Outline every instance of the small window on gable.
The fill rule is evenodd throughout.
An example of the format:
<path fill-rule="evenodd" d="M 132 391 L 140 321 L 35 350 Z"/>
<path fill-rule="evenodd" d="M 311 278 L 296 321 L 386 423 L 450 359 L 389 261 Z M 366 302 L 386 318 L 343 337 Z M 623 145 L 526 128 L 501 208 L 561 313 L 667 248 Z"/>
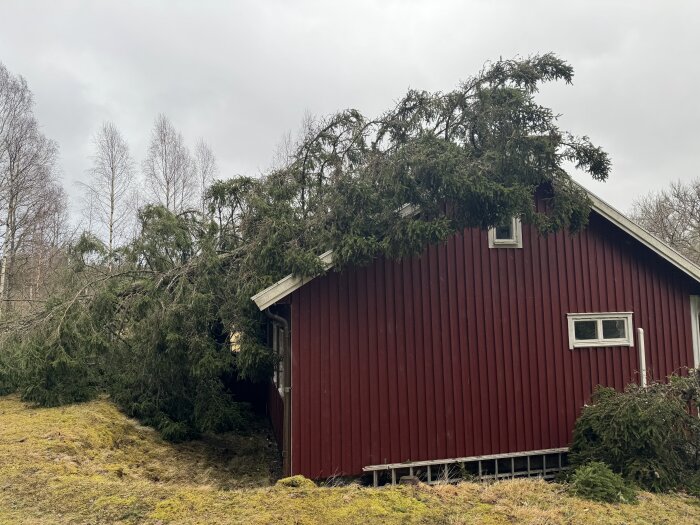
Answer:
<path fill-rule="evenodd" d="M 514 218 L 505 223 L 489 229 L 488 235 L 490 248 L 522 248 L 522 227 L 520 219 Z"/>
<path fill-rule="evenodd" d="M 569 345 L 570 349 L 585 347 L 634 346 L 633 337 L 632 312 L 615 312 L 611 313 L 577 313 L 567 314 L 568 320 Z"/>

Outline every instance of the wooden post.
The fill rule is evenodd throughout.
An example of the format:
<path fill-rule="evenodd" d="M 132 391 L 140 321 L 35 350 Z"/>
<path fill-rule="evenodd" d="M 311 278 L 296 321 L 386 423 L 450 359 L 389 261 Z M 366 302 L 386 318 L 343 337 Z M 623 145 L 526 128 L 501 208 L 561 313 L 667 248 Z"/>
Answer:
<path fill-rule="evenodd" d="M 543 476 L 541 477 L 545 478 L 547 474 L 546 471 L 546 454 L 544 454 L 542 455 L 543 467 L 542 472 Z"/>

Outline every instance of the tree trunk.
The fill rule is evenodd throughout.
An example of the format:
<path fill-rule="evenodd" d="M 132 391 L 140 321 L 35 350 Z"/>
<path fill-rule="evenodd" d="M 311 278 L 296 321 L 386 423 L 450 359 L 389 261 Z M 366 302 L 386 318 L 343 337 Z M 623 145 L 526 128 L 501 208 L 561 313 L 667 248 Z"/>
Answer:
<path fill-rule="evenodd" d="M 2 248 L 2 258 L 0 261 L 0 319 L 7 309 L 9 294 L 8 273 L 8 266 L 10 266 L 14 248 L 14 237 L 16 233 L 14 224 L 15 206 L 15 200 L 11 195 L 8 206 L 5 235 Z"/>
<path fill-rule="evenodd" d="M 0 258 L 0 319 L 2 319 L 4 313 L 5 301 L 6 272 L 7 262 L 7 256 L 3 248 L 3 255 L 1 260 Z"/>
<path fill-rule="evenodd" d="M 108 239 L 108 270 L 111 274 L 113 267 L 113 243 L 114 223 L 115 201 L 115 182 L 116 176 L 114 163 L 111 167 L 110 192 L 110 206 L 109 210 Z"/>

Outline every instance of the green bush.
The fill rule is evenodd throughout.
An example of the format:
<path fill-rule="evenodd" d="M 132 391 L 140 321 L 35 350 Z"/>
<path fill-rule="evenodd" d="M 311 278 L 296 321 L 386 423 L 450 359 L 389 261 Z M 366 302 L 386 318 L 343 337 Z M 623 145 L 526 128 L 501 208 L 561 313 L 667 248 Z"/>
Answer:
<path fill-rule="evenodd" d="M 99 390 L 99 386 L 95 378 L 95 372 L 88 361 L 85 354 L 73 355 L 58 343 L 43 345 L 31 342 L 23 346 L 26 364 L 22 371 L 22 381 L 19 386 L 19 391 L 23 400 L 32 402 L 45 407 L 59 406 L 64 404 L 87 401 L 95 397 Z"/>
<path fill-rule="evenodd" d="M 16 391 L 21 395 L 22 399 L 43 406 L 57 406 L 62 404 L 85 401 L 94 397 L 99 391 L 100 373 L 96 355 L 101 353 L 99 341 L 101 337 L 88 329 L 90 323 L 85 309 L 80 303 L 75 303 L 64 311 L 59 328 L 57 319 L 50 318 L 42 325 L 34 326 L 21 337 L 13 336 L 5 337 L 0 343 L 0 395 Z"/>
<path fill-rule="evenodd" d="M 575 427 L 569 458 L 573 468 L 595 461 L 603 462 L 626 479 L 648 490 L 659 492 L 677 489 L 692 490 L 692 480 L 700 467 L 700 420 L 689 411 L 689 406 L 697 405 L 699 375 L 692 370 L 688 378 L 674 377 L 667 383 L 652 384 L 645 389 L 632 384 L 622 393 L 609 388 L 599 388 L 594 394 L 591 405 L 584 407 Z"/>
<path fill-rule="evenodd" d="M 5 340 L 0 339 L 0 395 L 5 395 L 14 392 L 18 389 L 19 381 L 17 366 L 18 344 L 14 338 L 8 338 Z"/>
<path fill-rule="evenodd" d="M 686 488 L 688 493 L 696 497 L 700 498 L 700 468 L 696 472 L 691 474 L 685 483 Z"/>
<path fill-rule="evenodd" d="M 577 468 L 570 477 L 570 492 L 575 496 L 606 503 L 633 503 L 637 501 L 636 490 L 627 485 L 622 477 L 611 470 L 608 466 L 601 462 L 591 462 Z"/>

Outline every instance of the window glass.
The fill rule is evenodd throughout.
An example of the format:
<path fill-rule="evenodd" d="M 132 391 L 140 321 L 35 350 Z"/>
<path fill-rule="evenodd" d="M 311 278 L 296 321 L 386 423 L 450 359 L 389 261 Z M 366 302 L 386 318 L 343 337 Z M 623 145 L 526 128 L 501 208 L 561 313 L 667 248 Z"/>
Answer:
<path fill-rule="evenodd" d="M 591 313 L 568 313 L 569 349 L 590 347 L 623 346 L 634 347 L 632 321 L 633 312 L 607 312 Z"/>
<path fill-rule="evenodd" d="M 504 223 L 488 229 L 488 234 L 489 248 L 522 248 L 522 226 L 519 218 L 512 218 L 512 219 Z"/>
<path fill-rule="evenodd" d="M 508 223 L 500 226 L 495 227 L 495 238 L 498 240 L 510 240 L 514 239 L 513 228 L 513 220 Z"/>
<path fill-rule="evenodd" d="M 621 319 L 612 319 L 608 320 L 603 320 L 602 325 L 603 339 L 622 339 L 626 337 L 626 324 L 625 320 Z"/>
<path fill-rule="evenodd" d="M 583 321 L 575 321 L 574 324 L 575 339 L 580 340 L 590 340 L 598 338 L 597 331 L 597 322 L 594 320 L 587 320 Z"/>

